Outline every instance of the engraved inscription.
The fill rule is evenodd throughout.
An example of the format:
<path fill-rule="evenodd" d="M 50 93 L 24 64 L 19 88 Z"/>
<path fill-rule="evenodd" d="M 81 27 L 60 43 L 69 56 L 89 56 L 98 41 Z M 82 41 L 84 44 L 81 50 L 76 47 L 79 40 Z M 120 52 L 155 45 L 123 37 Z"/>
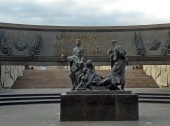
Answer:
<path fill-rule="evenodd" d="M 108 38 L 106 41 L 107 36 L 103 36 L 103 34 L 100 35 L 100 33 L 94 32 L 76 32 L 72 33 L 62 32 L 63 33 L 58 33 L 56 36 L 55 45 L 57 50 L 55 51 L 59 52 L 60 50 L 60 54 L 68 55 L 73 52 L 70 51 L 73 51 L 69 48 L 73 48 L 75 44 L 75 40 L 78 39 L 80 39 L 82 42 L 82 47 L 83 47 L 85 51 L 85 56 L 86 54 L 96 56 L 101 56 L 106 55 L 106 54 L 102 52 L 106 52 L 107 50 L 105 42 L 110 40 Z"/>

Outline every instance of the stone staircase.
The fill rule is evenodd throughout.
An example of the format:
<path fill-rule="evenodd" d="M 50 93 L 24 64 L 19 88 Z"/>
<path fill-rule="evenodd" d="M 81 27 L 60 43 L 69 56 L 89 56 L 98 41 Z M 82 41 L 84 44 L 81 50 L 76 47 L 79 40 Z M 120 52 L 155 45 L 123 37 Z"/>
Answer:
<path fill-rule="evenodd" d="M 37 70 L 25 70 L 24 75 L 23 77 L 18 78 L 16 82 L 15 83 L 12 88 L 18 89 L 29 88 L 71 88 L 71 83 L 69 78 L 69 74 L 68 70 Z"/>
<path fill-rule="evenodd" d="M 36 88 L 70 88 L 72 87 L 71 82 L 69 76 L 69 70 L 25 70 L 24 75 L 23 77 L 18 78 L 12 88 L 15 89 L 19 89 Z M 126 88 L 156 88 L 158 87 L 154 80 L 153 81 L 152 77 L 147 76 L 142 69 L 127 69 L 126 72 Z M 106 76 L 109 75 L 110 71 L 111 70 L 97 70 L 96 73 L 102 75 L 102 76 Z"/>
<path fill-rule="evenodd" d="M 5 94 L 0 94 L 0 106 L 9 105 L 17 105 L 32 104 L 45 104 L 60 103 L 60 93 L 50 93 L 44 94 L 45 93 L 40 94 L 42 93 L 36 94 L 28 94 L 24 93 L 26 94 L 9 94 L 3 95 Z"/>
<path fill-rule="evenodd" d="M 0 94 L 0 106 L 13 105 L 37 104 L 56 104 L 60 103 L 60 94 L 62 93 L 51 93 L 48 92 L 44 93 L 33 93 L 15 94 L 11 93 L 5 94 Z M 138 94 L 138 102 L 141 103 L 153 103 L 170 104 L 170 94 L 164 93 L 135 93 Z"/>
<path fill-rule="evenodd" d="M 138 94 L 139 102 L 144 103 L 170 103 L 170 94 L 160 93 L 136 93 Z"/>
<path fill-rule="evenodd" d="M 147 76 L 143 70 L 141 69 L 127 69 L 126 72 L 125 77 L 126 81 L 126 85 L 125 88 L 158 88 L 158 86 L 155 81 L 154 81 L 152 77 Z M 104 76 L 109 75 L 110 71 L 106 70 L 107 71 L 97 71 L 100 75 Z"/>
<path fill-rule="evenodd" d="M 126 88 L 158 88 L 158 86 L 154 80 L 151 76 L 147 76 L 143 70 L 141 69 L 129 69 L 128 71 L 127 69 L 126 76 Z"/>

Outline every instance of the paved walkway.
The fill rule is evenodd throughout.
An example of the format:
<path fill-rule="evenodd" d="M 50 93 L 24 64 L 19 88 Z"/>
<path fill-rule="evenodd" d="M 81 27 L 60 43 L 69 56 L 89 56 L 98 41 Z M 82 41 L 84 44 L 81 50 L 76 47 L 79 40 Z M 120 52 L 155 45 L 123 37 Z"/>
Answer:
<path fill-rule="evenodd" d="M 139 103 L 139 121 L 95 121 L 73 122 L 60 122 L 60 104 L 46 104 L 30 105 L 26 105 L 0 106 L 0 126 L 169 126 L 170 124 L 170 108 L 169 104 L 155 104 L 143 103 Z M 66 91 L 70 89 L 6 89 L 4 90 L 0 90 L 0 94 L 30 94 L 35 93 L 61 93 Z M 170 94 L 170 88 L 155 88 L 153 89 L 126 89 L 128 90 L 132 90 L 133 93 L 140 93 L 144 92 L 147 93 L 166 93 Z"/>
<path fill-rule="evenodd" d="M 60 104 L 49 104 L 31 105 L 27 105 L 7 106 L 0 106 L 0 126 L 169 126 L 170 124 L 170 108 L 169 104 L 146 104 L 140 103 L 139 106 L 139 121 L 94 121 L 74 122 L 60 122 Z"/>

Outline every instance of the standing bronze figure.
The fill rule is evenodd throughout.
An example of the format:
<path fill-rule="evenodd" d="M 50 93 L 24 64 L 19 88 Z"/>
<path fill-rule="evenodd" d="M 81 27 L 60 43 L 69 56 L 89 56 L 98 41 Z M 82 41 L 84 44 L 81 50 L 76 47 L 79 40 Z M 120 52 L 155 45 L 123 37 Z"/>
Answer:
<path fill-rule="evenodd" d="M 84 50 L 81 46 L 81 41 L 82 40 L 78 39 L 76 41 L 76 47 L 73 48 L 73 55 L 77 56 L 81 62 L 82 61 L 84 60 Z"/>
<path fill-rule="evenodd" d="M 121 89 L 124 90 L 125 82 L 125 67 L 128 63 L 128 60 L 126 56 L 126 52 L 124 48 L 120 45 L 116 45 L 117 42 L 114 40 L 112 40 L 111 43 L 113 47 L 113 49 L 109 49 L 107 53 L 109 56 L 111 60 L 111 73 L 109 77 L 112 83 L 117 85 L 121 85 Z"/>
<path fill-rule="evenodd" d="M 70 71 L 71 72 L 69 76 L 72 82 L 73 87 L 72 90 L 76 90 L 75 89 L 80 82 L 80 77 L 83 71 L 84 65 L 83 61 L 84 59 L 84 51 L 82 47 L 81 46 L 81 42 L 78 38 L 76 41 L 76 47 L 73 48 L 73 54 L 72 56 L 68 56 L 67 59 L 69 61 Z"/>

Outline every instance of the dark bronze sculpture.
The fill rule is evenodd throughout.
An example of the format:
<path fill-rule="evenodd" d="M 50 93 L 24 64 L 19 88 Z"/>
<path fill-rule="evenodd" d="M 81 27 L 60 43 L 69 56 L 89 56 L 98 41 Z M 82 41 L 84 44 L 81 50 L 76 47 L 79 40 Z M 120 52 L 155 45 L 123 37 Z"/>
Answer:
<path fill-rule="evenodd" d="M 73 48 L 73 55 L 77 56 L 81 62 L 82 61 L 84 60 L 84 50 L 81 46 L 81 41 L 82 40 L 78 39 L 76 41 L 76 47 Z"/>
<path fill-rule="evenodd" d="M 111 73 L 108 77 L 104 78 L 101 76 L 95 73 L 95 68 L 91 60 L 90 59 L 88 59 L 84 66 L 83 59 L 85 58 L 83 57 L 84 53 L 84 51 L 80 46 L 80 42 L 78 39 L 76 42 L 77 46 L 74 48 L 73 49 L 73 54 L 72 56 L 68 56 L 67 58 L 69 62 L 71 73 L 70 72 L 70 77 L 72 81 L 73 89 L 71 90 L 93 90 L 93 87 L 104 87 L 105 89 L 116 90 L 120 90 L 119 86 L 117 85 L 121 85 L 121 89 L 125 89 L 124 88 L 125 82 L 125 67 L 127 64 L 126 52 L 122 46 L 121 45 L 115 46 L 116 41 L 112 41 L 113 49 L 109 49 L 108 52 L 107 52 L 111 60 L 111 66 L 112 68 Z"/>
<path fill-rule="evenodd" d="M 121 89 L 123 90 L 125 85 L 125 66 L 128 64 L 128 60 L 126 56 L 126 52 L 122 46 L 120 45 L 116 45 L 117 42 L 114 40 L 112 40 L 111 43 L 113 47 L 113 49 L 109 49 L 107 53 L 109 56 L 111 60 L 111 68 L 112 68 L 110 76 L 107 78 L 111 78 L 110 79 L 112 83 L 117 85 L 121 85 Z"/>
<path fill-rule="evenodd" d="M 95 71 L 95 67 L 93 65 L 91 60 L 90 59 L 88 60 L 87 61 L 83 70 L 82 76 L 81 77 L 81 81 L 79 85 L 77 86 L 76 90 L 87 89 L 88 89 L 92 90 L 92 86 L 100 86 L 100 81 L 101 83 L 102 78 L 101 76 L 96 74 Z"/>
<path fill-rule="evenodd" d="M 69 61 L 70 71 L 71 72 L 69 76 L 72 82 L 73 87 L 72 90 L 74 90 L 80 82 L 80 77 L 82 73 L 84 66 L 83 61 L 80 60 L 77 56 L 73 55 L 74 56 L 68 56 L 67 59 Z"/>
<path fill-rule="evenodd" d="M 76 47 L 73 48 L 73 54 L 72 56 L 68 56 L 67 59 L 69 62 L 70 69 L 71 71 L 70 75 L 69 75 L 72 82 L 73 87 L 72 90 L 74 90 L 80 82 L 81 81 L 80 78 L 81 75 L 84 67 L 84 62 L 83 64 L 84 56 L 84 51 L 82 47 L 81 46 L 81 42 L 78 38 L 76 41 Z"/>

